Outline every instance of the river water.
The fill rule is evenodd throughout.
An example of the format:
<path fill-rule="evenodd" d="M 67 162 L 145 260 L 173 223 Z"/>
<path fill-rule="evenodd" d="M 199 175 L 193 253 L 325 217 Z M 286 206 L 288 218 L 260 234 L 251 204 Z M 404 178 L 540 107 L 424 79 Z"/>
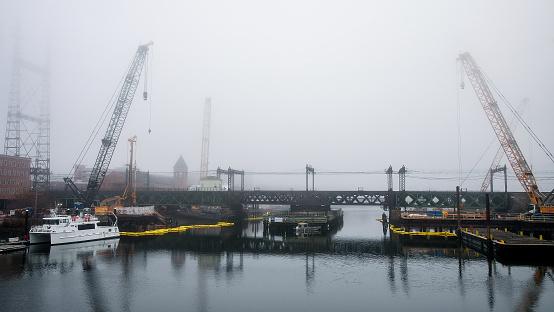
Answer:
<path fill-rule="evenodd" d="M 293 311 L 554 311 L 554 268 L 502 265 L 468 249 L 453 247 L 423 247 L 416 244 L 405 245 L 390 237 L 376 220 L 383 213 L 378 207 L 344 207 L 344 223 L 338 231 L 325 237 L 296 237 L 264 236 L 261 222 L 253 222 L 239 226 L 217 229 L 199 229 L 153 237 L 137 237 L 75 245 L 57 246 L 0 255 L 0 311 Z"/>

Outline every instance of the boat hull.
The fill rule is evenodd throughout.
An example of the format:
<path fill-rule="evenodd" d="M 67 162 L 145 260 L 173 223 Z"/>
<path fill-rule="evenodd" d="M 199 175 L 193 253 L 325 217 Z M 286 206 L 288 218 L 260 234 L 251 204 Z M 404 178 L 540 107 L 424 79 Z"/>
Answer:
<path fill-rule="evenodd" d="M 30 244 L 48 244 L 55 245 L 75 243 L 107 239 L 119 238 L 120 236 L 118 228 L 114 226 L 108 227 L 98 227 L 94 229 L 82 230 L 69 229 L 55 232 L 34 232 L 30 233 Z"/>
<path fill-rule="evenodd" d="M 30 244 L 46 244 L 44 243 L 50 244 L 51 240 L 51 236 L 50 233 L 30 233 Z"/>

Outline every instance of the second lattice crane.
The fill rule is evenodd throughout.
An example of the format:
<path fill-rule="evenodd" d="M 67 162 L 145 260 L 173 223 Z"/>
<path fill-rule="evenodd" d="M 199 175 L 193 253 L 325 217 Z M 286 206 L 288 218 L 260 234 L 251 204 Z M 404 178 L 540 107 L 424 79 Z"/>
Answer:
<path fill-rule="evenodd" d="M 492 93 L 480 68 L 469 53 L 466 52 L 459 55 L 458 60 L 463 64 L 465 71 L 478 98 L 507 158 L 518 180 L 521 184 L 529 197 L 531 201 L 532 210 L 543 213 L 554 213 L 554 207 L 553 198 L 554 190 L 547 195 L 541 193 L 534 175 L 521 150 Z"/>

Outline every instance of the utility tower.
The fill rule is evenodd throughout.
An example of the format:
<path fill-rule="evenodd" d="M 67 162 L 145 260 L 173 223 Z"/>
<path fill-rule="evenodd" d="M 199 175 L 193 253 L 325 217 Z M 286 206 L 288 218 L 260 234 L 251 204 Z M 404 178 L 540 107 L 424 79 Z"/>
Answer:
<path fill-rule="evenodd" d="M 406 169 L 404 165 L 403 165 L 401 169 L 398 171 L 399 177 L 399 191 L 405 191 L 405 179 Z"/>
<path fill-rule="evenodd" d="M 237 170 L 231 169 L 229 166 L 228 170 L 223 170 L 218 167 L 217 171 L 216 171 L 218 180 L 219 179 L 221 179 L 221 174 L 227 174 L 228 176 L 228 190 L 230 191 L 234 191 L 234 175 L 237 174 L 241 175 L 241 191 L 244 191 L 244 171 L 242 170 Z"/>
<path fill-rule="evenodd" d="M 206 98 L 204 111 L 203 130 L 202 143 L 201 158 L 200 179 L 204 178 L 208 176 L 208 170 L 209 148 L 210 130 L 211 108 L 211 98 Z"/>
<path fill-rule="evenodd" d="M 388 169 L 384 172 L 387 174 L 388 187 L 388 191 L 393 191 L 393 181 L 392 177 L 393 171 L 391 164 Z"/>
<path fill-rule="evenodd" d="M 31 158 L 31 172 L 33 183 L 33 190 L 38 191 L 49 190 L 50 182 L 50 76 L 47 55 L 45 68 L 35 65 L 21 58 L 20 53 L 20 42 L 18 30 L 16 30 L 8 108 L 4 147 L 4 155 Z"/>

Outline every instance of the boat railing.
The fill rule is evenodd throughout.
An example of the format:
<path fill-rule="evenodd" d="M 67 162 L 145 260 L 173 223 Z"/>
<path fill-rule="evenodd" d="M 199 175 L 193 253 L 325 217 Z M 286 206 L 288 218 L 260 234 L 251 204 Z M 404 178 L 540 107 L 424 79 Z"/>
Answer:
<path fill-rule="evenodd" d="M 554 215 L 546 214 L 534 214 L 512 213 L 498 213 L 494 212 L 490 214 L 490 220 L 512 220 L 531 221 L 554 222 Z M 424 212 L 419 212 L 409 211 L 402 214 L 402 218 L 413 219 L 457 219 L 458 215 L 455 213 L 443 213 L 442 215 L 434 214 L 428 214 Z M 486 220 L 486 215 L 483 213 L 476 212 L 474 213 L 464 213 L 460 214 L 460 219 L 467 220 Z"/>
<path fill-rule="evenodd" d="M 554 215 L 546 214 L 537 214 L 525 215 L 523 214 L 521 218 L 526 221 L 549 221 L 554 222 Z"/>
<path fill-rule="evenodd" d="M 54 230 L 51 225 L 34 225 L 30 230 L 31 233 L 38 232 L 53 232 Z"/>
<path fill-rule="evenodd" d="M 110 221 L 111 221 L 111 218 L 109 217 L 113 217 L 114 221 L 113 222 L 113 226 L 117 226 L 117 223 L 118 219 L 116 214 L 112 211 L 102 211 L 98 212 L 98 210 L 95 214 L 95 216 L 104 216 L 102 215 L 108 216 Z"/>

